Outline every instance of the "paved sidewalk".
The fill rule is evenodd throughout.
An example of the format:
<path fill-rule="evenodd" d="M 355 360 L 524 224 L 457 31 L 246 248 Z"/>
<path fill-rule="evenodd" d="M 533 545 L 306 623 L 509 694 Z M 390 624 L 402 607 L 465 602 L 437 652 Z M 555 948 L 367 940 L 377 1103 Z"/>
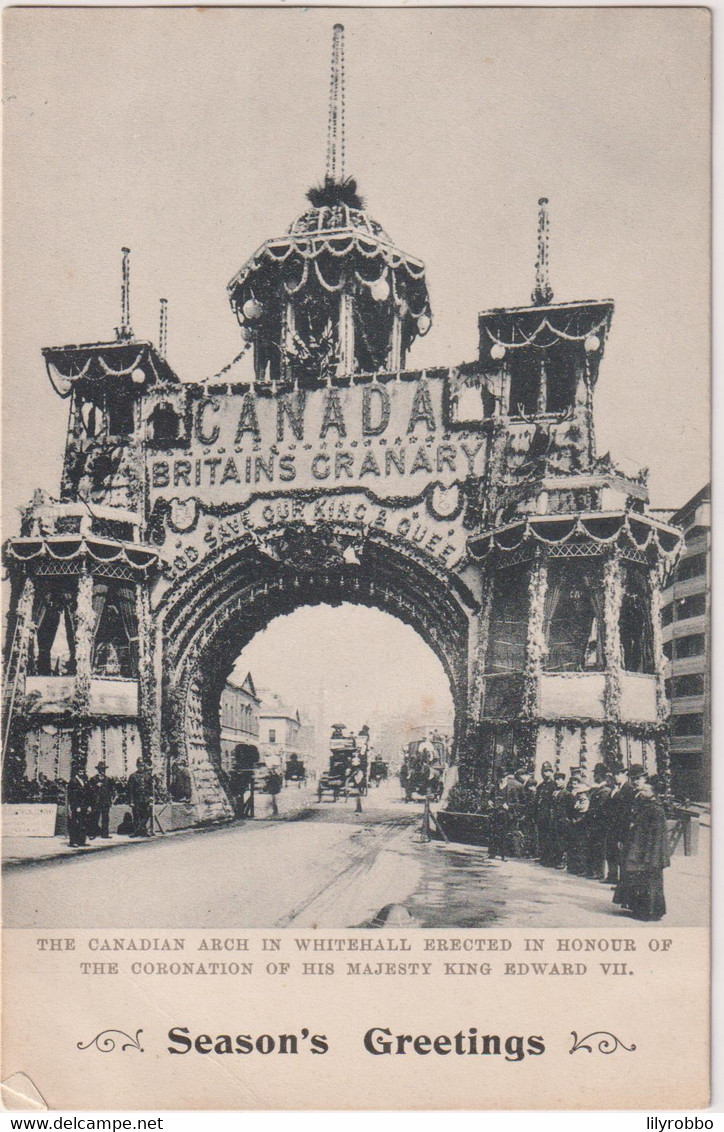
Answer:
<path fill-rule="evenodd" d="M 3 868 L 42 862 L 76 856 L 83 856 L 124 847 L 147 844 L 152 841 L 196 834 L 205 830 L 229 826 L 248 824 L 248 819 L 236 819 L 201 827 L 185 828 L 154 835 L 154 838 L 137 838 L 113 833 L 108 839 L 97 838 L 89 842 L 83 847 L 70 847 L 67 835 L 49 837 L 13 836 L 3 836 L 1 840 Z M 255 821 L 280 820 L 294 818 L 317 802 L 314 788 L 291 786 L 284 788 L 277 797 L 278 815 L 272 815 L 271 796 L 262 794 L 255 796 Z"/>

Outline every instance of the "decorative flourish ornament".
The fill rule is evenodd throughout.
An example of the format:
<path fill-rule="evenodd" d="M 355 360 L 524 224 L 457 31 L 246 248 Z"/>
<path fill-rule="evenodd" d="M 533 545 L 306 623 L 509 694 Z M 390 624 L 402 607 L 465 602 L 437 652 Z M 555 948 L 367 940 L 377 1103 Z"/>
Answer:
<path fill-rule="evenodd" d="M 573 1047 L 569 1050 L 569 1055 L 581 1050 L 593 1053 L 593 1046 L 586 1043 L 593 1039 L 598 1039 L 597 1046 L 598 1051 L 609 1056 L 620 1048 L 628 1052 L 634 1052 L 637 1048 L 635 1044 L 628 1046 L 615 1035 L 606 1031 L 595 1031 L 579 1039 L 576 1031 L 572 1031 L 571 1035 L 574 1041 Z"/>
<path fill-rule="evenodd" d="M 138 1028 L 134 1037 L 119 1029 L 107 1029 L 96 1035 L 92 1040 L 87 1043 L 78 1042 L 76 1047 L 80 1050 L 87 1050 L 94 1046 L 98 1050 L 103 1053 L 113 1052 L 118 1047 L 122 1051 L 129 1049 L 135 1049 L 143 1054 L 144 1050 L 140 1043 L 140 1036 L 143 1030 Z M 127 1040 L 121 1043 L 121 1039 Z"/>

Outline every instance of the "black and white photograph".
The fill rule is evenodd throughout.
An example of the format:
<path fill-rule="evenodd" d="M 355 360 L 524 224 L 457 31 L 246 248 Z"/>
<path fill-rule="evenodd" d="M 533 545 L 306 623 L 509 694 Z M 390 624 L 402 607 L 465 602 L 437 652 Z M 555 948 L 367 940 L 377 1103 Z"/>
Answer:
<path fill-rule="evenodd" d="M 3 905 L 5 930 L 172 931 L 354 932 L 362 939 L 439 938 L 459 929 L 480 939 L 565 930 L 589 938 L 632 938 L 641 929 L 706 929 L 709 922 L 710 776 L 709 12 L 684 8 L 14 9 L 5 12 Z"/>

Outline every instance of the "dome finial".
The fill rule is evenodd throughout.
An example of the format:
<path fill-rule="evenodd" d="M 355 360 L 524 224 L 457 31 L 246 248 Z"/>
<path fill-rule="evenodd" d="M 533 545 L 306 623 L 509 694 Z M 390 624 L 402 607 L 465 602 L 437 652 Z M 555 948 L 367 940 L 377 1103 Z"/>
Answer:
<path fill-rule="evenodd" d="M 549 304 L 553 298 L 553 292 L 549 278 L 549 235 L 550 223 L 548 211 L 549 198 L 541 197 L 539 201 L 537 249 L 536 271 L 535 286 L 531 297 L 534 304 Z"/>
<path fill-rule="evenodd" d="M 344 79 L 344 26 L 338 23 L 334 24 L 331 71 L 326 166 L 325 180 L 337 183 L 343 182 L 345 177 L 345 102 Z"/>

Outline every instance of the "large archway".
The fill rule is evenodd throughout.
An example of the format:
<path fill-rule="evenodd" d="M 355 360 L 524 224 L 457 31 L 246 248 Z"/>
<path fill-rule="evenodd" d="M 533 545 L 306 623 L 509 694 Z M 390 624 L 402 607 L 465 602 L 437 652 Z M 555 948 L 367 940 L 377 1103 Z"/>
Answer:
<path fill-rule="evenodd" d="M 477 605 L 465 586 L 385 537 L 371 535 L 352 546 L 347 531 L 329 524 L 321 531 L 306 527 L 286 528 L 264 543 L 254 536 L 244 536 L 232 546 L 222 547 L 168 590 L 159 607 L 162 627 L 158 661 L 163 673 L 163 691 L 158 720 L 158 754 L 163 774 L 174 761 L 188 769 L 194 803 L 208 818 L 229 816 L 230 806 L 218 779 L 219 757 L 218 704 L 224 684 L 241 650 L 271 621 L 302 606 L 356 604 L 384 610 L 413 628 L 438 657 L 449 681 L 455 713 L 454 744 L 459 749 L 467 728 L 469 665 L 470 619 Z"/>

